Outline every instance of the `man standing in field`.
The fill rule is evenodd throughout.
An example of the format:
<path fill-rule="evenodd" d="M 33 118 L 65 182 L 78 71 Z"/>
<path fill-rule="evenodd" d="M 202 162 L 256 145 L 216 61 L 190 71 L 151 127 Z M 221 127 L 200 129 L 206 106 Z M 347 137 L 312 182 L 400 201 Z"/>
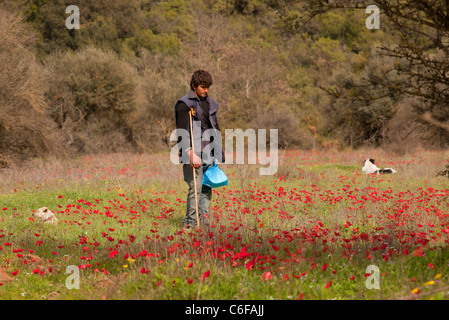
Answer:
<path fill-rule="evenodd" d="M 219 154 L 219 161 L 224 163 L 224 157 L 221 146 L 221 135 L 216 133 L 220 131 L 217 119 L 218 103 L 211 99 L 208 94 L 209 88 L 213 83 L 211 74 L 204 70 L 198 70 L 193 73 L 190 83 L 190 92 L 185 96 L 177 101 L 175 105 L 175 118 L 178 137 L 179 159 L 183 166 L 183 170 L 184 180 L 189 186 L 187 197 L 187 203 L 186 214 L 183 220 L 184 227 L 187 229 L 192 228 L 197 225 L 197 217 L 195 199 L 195 195 L 194 172 L 196 179 L 196 188 L 198 199 L 198 214 L 201 226 L 208 226 L 208 209 L 212 196 L 212 188 L 202 185 L 203 174 L 207 169 L 213 165 L 214 157 L 214 153 Z M 191 136 L 191 129 L 193 132 L 193 140 Z M 191 111 L 193 115 L 191 120 L 190 115 Z M 190 125 L 192 119 L 192 128 Z"/>

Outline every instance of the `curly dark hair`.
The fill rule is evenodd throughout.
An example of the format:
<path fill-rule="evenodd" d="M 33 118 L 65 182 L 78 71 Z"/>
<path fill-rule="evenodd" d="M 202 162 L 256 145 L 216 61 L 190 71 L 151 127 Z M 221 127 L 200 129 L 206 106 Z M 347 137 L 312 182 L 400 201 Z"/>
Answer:
<path fill-rule="evenodd" d="M 190 86 L 192 89 L 199 86 L 200 85 L 202 85 L 206 87 L 210 87 L 211 86 L 213 82 L 212 77 L 210 73 L 204 70 L 198 70 L 193 73 L 190 83 Z"/>

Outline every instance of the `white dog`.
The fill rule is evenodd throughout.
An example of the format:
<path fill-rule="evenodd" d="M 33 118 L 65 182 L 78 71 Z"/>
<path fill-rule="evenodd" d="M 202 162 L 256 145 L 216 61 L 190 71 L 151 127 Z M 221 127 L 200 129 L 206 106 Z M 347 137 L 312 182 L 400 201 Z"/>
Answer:
<path fill-rule="evenodd" d="M 362 172 L 366 174 L 374 174 L 372 173 L 381 174 L 389 174 L 396 173 L 397 171 L 391 168 L 385 168 L 381 169 L 377 167 L 374 163 L 375 163 L 374 159 L 366 159 L 364 163 L 364 167 L 362 168 Z"/>
<path fill-rule="evenodd" d="M 58 221 L 53 212 L 51 211 L 46 207 L 42 207 L 32 214 L 32 217 L 34 217 L 40 220 L 45 223 L 49 223 L 53 224 L 57 222 Z"/>

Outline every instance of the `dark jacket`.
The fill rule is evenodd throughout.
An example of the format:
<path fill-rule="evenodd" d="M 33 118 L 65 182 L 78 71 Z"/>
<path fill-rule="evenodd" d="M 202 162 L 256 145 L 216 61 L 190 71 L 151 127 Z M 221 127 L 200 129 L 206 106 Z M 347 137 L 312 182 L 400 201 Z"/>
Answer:
<path fill-rule="evenodd" d="M 210 145 L 210 141 L 214 141 L 215 145 L 220 149 L 221 157 L 216 157 L 220 162 L 224 162 L 224 154 L 222 149 L 221 136 L 217 139 L 213 138 L 209 141 L 202 141 L 201 137 L 203 136 L 205 129 L 214 129 L 220 131 L 217 119 L 217 115 L 219 104 L 207 95 L 206 98 L 208 109 L 208 114 L 204 114 L 201 106 L 200 105 L 200 99 L 195 94 L 192 89 L 187 95 L 177 101 L 174 108 L 175 110 L 176 129 L 184 129 L 187 135 L 182 139 L 178 134 L 178 143 L 180 162 L 183 163 L 189 163 L 189 157 L 185 152 L 191 148 L 190 127 L 189 111 L 192 107 L 194 111 L 193 122 L 198 121 L 202 123 L 201 130 L 200 127 L 193 125 L 193 132 L 195 143 L 195 152 L 199 157 L 205 146 Z M 207 122 L 207 126 L 203 125 Z"/>

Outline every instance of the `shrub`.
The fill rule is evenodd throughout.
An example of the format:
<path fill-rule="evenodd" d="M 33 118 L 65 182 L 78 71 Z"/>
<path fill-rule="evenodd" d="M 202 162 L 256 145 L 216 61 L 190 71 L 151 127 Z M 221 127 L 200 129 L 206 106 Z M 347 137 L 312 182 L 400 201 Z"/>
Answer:
<path fill-rule="evenodd" d="M 48 59 L 47 66 L 47 77 L 49 84 L 49 89 L 46 94 L 47 99 L 51 107 L 51 115 L 63 133 L 66 142 L 78 151 L 90 153 L 99 152 L 117 152 L 134 151 L 136 147 L 133 124 L 135 120 L 139 118 L 139 114 L 145 101 L 142 91 L 139 77 L 135 69 L 127 63 L 120 60 L 114 52 L 91 48 L 87 48 L 75 53 L 55 54 Z"/>
<path fill-rule="evenodd" d="M 311 133 L 299 126 L 299 121 L 295 118 L 293 113 L 287 110 L 284 110 L 280 112 L 270 111 L 261 113 L 256 116 L 251 126 L 256 129 L 267 129 L 267 146 L 269 146 L 269 140 L 268 136 L 270 133 L 270 129 L 278 129 L 278 149 L 285 149 L 295 148 L 304 149 L 312 149 L 315 145 L 315 140 Z"/>
<path fill-rule="evenodd" d="M 189 92 L 189 83 L 191 74 L 184 74 L 180 72 L 177 63 L 182 60 L 175 56 L 157 54 L 153 54 L 144 48 L 139 54 L 140 58 L 137 63 L 136 66 L 142 79 L 142 84 L 146 102 L 135 124 L 136 137 L 141 148 L 146 151 L 155 151 L 166 149 L 170 146 L 170 133 L 175 129 L 174 106 L 177 100 L 181 98 Z"/>
<path fill-rule="evenodd" d="M 36 37 L 34 32 L 27 27 L 22 16 L 0 8 L 0 64 L 3 68 L 0 77 L 0 166 L 5 166 L 13 164 L 18 164 L 22 161 L 36 156 L 45 157 L 62 153 L 63 149 L 56 133 L 56 127 L 49 116 L 47 105 L 44 98 L 45 82 L 42 76 L 42 66 L 36 61 L 34 49 Z"/>

